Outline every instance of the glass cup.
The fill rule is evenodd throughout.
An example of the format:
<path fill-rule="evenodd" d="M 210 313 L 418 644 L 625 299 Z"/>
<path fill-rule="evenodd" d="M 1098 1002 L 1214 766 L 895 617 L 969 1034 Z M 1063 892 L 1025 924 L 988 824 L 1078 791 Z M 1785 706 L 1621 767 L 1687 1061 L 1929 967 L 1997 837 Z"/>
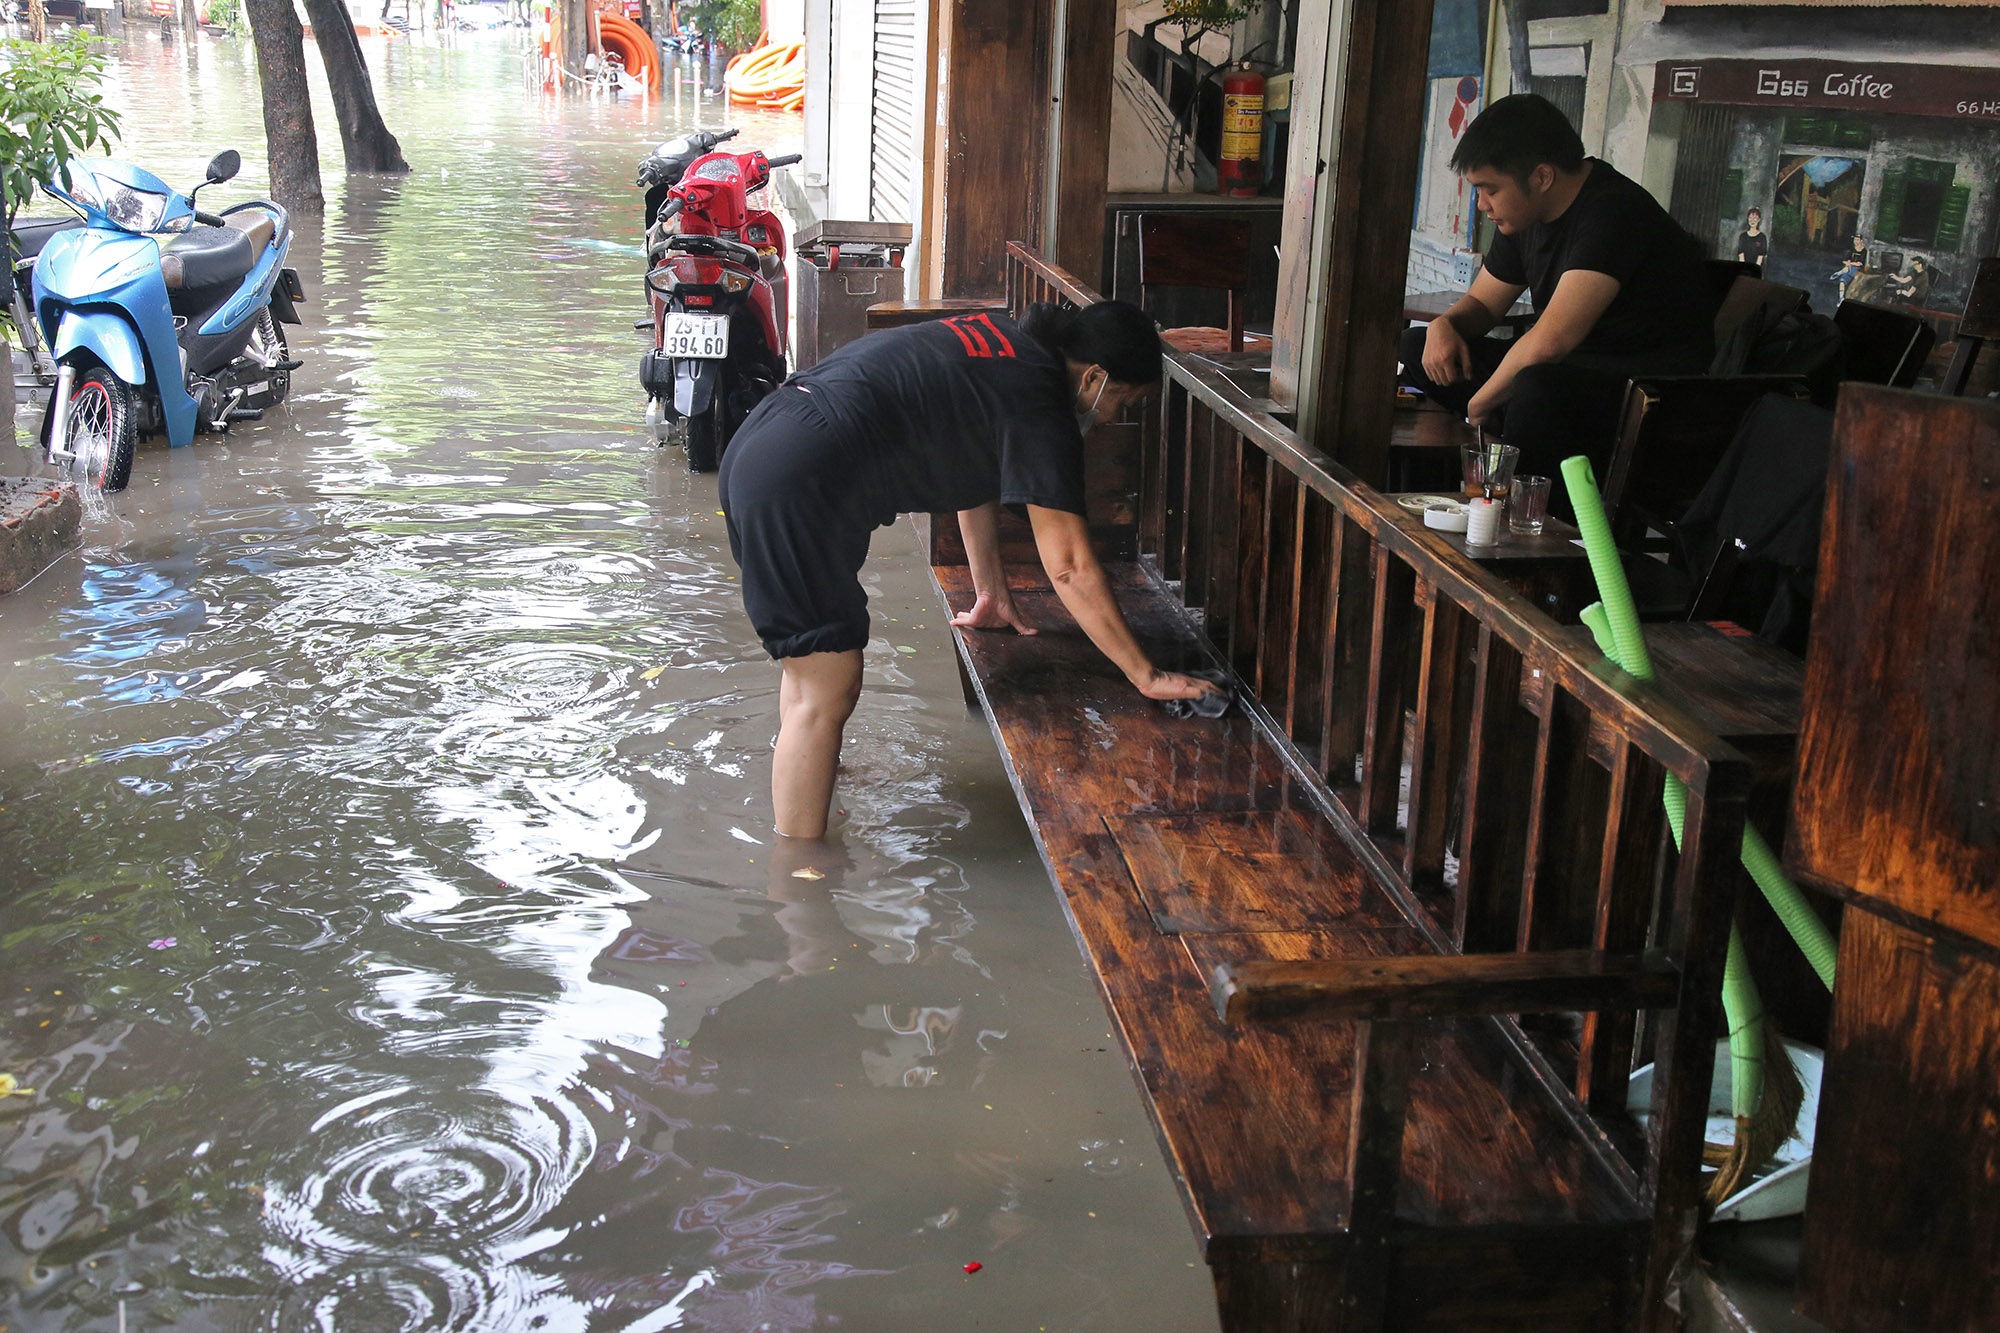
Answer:
<path fill-rule="evenodd" d="M 1497 443 L 1482 443 L 1462 446 L 1462 469 L 1463 489 L 1468 498 L 1479 498 L 1488 495 L 1504 501 L 1510 493 L 1519 456 L 1518 448 Z"/>
<path fill-rule="evenodd" d="M 1516 534 L 1540 535 L 1547 519 L 1551 479 L 1545 476 L 1524 476 L 1513 480 L 1508 521 L 1510 530 Z"/>

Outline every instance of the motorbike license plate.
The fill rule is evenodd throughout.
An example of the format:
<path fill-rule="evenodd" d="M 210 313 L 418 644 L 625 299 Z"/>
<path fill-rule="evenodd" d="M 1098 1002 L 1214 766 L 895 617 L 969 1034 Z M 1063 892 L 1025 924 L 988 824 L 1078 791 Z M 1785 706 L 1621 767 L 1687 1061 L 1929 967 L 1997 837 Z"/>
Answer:
<path fill-rule="evenodd" d="M 726 315 L 702 315 L 674 312 L 668 314 L 660 348 L 661 354 L 674 359 L 723 359 L 728 355 L 729 319 Z"/>

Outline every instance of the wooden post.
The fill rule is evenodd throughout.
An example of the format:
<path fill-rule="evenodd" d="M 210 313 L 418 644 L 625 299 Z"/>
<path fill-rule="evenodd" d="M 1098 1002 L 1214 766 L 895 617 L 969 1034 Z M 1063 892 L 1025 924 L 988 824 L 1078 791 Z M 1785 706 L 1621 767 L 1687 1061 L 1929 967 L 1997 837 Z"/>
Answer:
<path fill-rule="evenodd" d="M 1302 0 L 1273 355 L 1273 396 L 1296 409 L 1299 434 L 1372 484 L 1381 482 L 1387 458 L 1395 358 L 1421 149 L 1431 7 L 1384 0 Z"/>
<path fill-rule="evenodd" d="M 1991 1327 L 2000 1275 L 2000 1124 L 1995 1112 L 2000 1063 L 2000 847 L 1994 835 L 1994 733 L 2000 721 L 2000 494 L 2000 406 L 1851 383 L 1842 388 L 1836 415 L 1787 862 L 1798 877 L 1846 898 L 1813 1186 L 1804 1232 L 1799 1308 L 1836 1329 Z"/>
<path fill-rule="evenodd" d="M 1101 276 L 1118 7 L 1115 0 L 1055 0 L 1059 41 L 1052 64 L 1051 111 L 1051 170 L 1045 187 L 1048 210 L 1042 233 L 1042 251 L 1087 286 L 1102 290 Z"/>
<path fill-rule="evenodd" d="M 1411 1022 L 1387 1021 L 1356 1023 L 1355 1084 L 1350 1105 L 1349 1178 L 1351 1185 L 1350 1226 L 1351 1242 L 1347 1287 L 1352 1329 L 1373 1330 L 1385 1326 L 1397 1191 L 1400 1185 L 1410 1077 L 1417 1063 L 1417 1025 Z"/>
<path fill-rule="evenodd" d="M 998 297 L 1005 291 L 1005 243 L 1041 235 L 1043 188 L 1048 175 L 1048 102 L 1052 18 L 1050 0 L 946 0 L 947 21 L 940 24 L 941 172 L 936 182 L 944 297 Z"/>
<path fill-rule="evenodd" d="M 1341 90 L 1327 87 L 1330 15 L 1340 0 L 1300 0 L 1287 160 L 1281 222 L 1279 278 L 1274 317 L 1271 388 L 1274 400 L 1287 407 L 1297 407 L 1309 309 L 1314 307 L 1315 273 L 1325 265 L 1325 250 L 1308 242 L 1316 232 L 1321 181 L 1326 168 L 1323 106 Z"/>
<path fill-rule="evenodd" d="M 1749 776 L 1747 760 L 1711 764 L 1704 796 L 1690 794 L 1683 825 L 1682 847 L 1675 877 L 1668 953 L 1682 967 L 1682 999 L 1678 1009 L 1663 1010 L 1657 1019 L 1657 1055 L 1650 1130 L 1657 1162 L 1653 1231 L 1644 1273 L 1641 1308 L 1647 1333 L 1665 1333 L 1680 1326 L 1670 1298 L 1693 1255 L 1703 1185 L 1700 1165 L 1715 1041 L 1724 1031 L 1720 996 L 1725 946 L 1732 914 Z"/>
<path fill-rule="evenodd" d="M 943 298 L 946 209 L 944 186 L 947 176 L 950 117 L 949 106 L 951 85 L 949 52 L 955 39 L 952 0 L 927 0 L 931 54 L 925 62 L 927 99 L 920 106 L 929 108 L 929 123 L 924 138 L 924 179 L 921 197 L 921 224 L 917 232 L 915 294 L 924 299 Z"/>

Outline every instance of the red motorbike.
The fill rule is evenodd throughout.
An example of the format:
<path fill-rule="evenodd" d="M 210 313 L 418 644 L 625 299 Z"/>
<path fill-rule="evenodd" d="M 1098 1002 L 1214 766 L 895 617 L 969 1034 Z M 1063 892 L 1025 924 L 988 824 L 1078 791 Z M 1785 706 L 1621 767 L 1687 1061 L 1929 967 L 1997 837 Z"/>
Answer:
<path fill-rule="evenodd" d="M 749 196 L 768 186 L 772 169 L 801 161 L 797 154 L 771 159 L 757 151 L 740 154 L 709 152 L 690 162 L 669 192 L 647 234 L 648 282 L 655 347 L 641 358 L 640 378 L 649 398 L 646 425 L 657 444 L 683 432 L 691 471 L 714 471 L 732 435 L 753 408 L 785 378 L 788 370 L 787 244 L 783 225 L 773 212 L 750 206 Z"/>

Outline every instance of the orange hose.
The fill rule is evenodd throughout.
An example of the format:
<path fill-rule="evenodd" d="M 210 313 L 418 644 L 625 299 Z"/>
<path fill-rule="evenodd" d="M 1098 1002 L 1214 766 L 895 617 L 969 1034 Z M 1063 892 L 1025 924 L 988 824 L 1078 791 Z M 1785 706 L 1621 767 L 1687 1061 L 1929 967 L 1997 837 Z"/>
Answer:
<path fill-rule="evenodd" d="M 601 42 L 607 52 L 618 54 L 623 61 L 626 72 L 655 91 L 661 87 L 662 73 L 652 38 L 637 24 L 619 15 L 603 14 L 599 16 Z"/>
<path fill-rule="evenodd" d="M 806 66 L 805 44 L 801 41 L 758 47 L 732 60 L 725 74 L 725 84 L 731 102 L 797 110 L 803 106 Z M 788 105 L 796 100 L 797 106 Z"/>

